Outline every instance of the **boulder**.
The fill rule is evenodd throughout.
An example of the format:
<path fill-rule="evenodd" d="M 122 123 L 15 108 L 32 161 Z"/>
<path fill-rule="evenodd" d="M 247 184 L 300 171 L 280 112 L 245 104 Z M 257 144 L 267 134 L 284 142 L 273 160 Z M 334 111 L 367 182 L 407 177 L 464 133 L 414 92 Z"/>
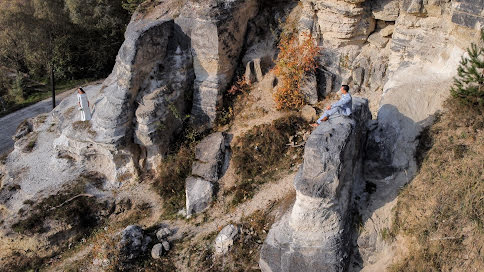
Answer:
<path fill-rule="evenodd" d="M 294 184 L 296 191 L 296 201 L 292 209 L 273 225 L 262 247 L 259 264 L 262 271 L 346 271 L 349 261 L 352 218 L 350 214 L 353 187 L 364 181 L 362 173 L 362 159 L 367 130 L 367 121 L 371 119 L 367 100 L 354 97 L 352 118 L 341 116 L 336 116 L 314 130 L 306 143 L 304 154 L 304 161 L 294 180 Z"/>
<path fill-rule="evenodd" d="M 161 228 L 156 232 L 156 236 L 157 238 L 160 242 L 162 241 L 172 234 L 170 230 L 167 228 Z"/>
<path fill-rule="evenodd" d="M 226 135 L 222 132 L 216 132 L 203 139 L 195 148 L 195 160 L 192 166 L 192 175 L 186 179 L 186 216 L 190 218 L 192 214 L 201 212 L 207 208 L 212 200 L 214 183 L 218 181 L 222 173 L 222 167 L 225 160 L 226 146 Z"/>
<path fill-rule="evenodd" d="M 221 132 L 217 132 L 210 135 L 205 138 L 196 146 L 195 153 L 195 161 L 192 166 L 192 176 L 200 177 L 206 180 L 211 182 L 215 182 L 219 179 L 221 172 L 221 168 L 224 160 L 226 145 L 226 137 L 225 133 Z"/>
<path fill-rule="evenodd" d="M 316 110 L 311 106 L 310 105 L 306 105 L 302 108 L 301 113 L 302 118 L 308 122 L 312 122 L 316 121 L 318 117 L 317 116 Z"/>
<path fill-rule="evenodd" d="M 388 37 L 392 35 L 394 31 L 395 27 L 395 25 L 387 25 L 387 26 L 380 30 L 380 34 L 384 37 Z"/>
<path fill-rule="evenodd" d="M 140 226 L 134 225 L 130 225 L 125 228 L 121 233 L 121 239 L 118 245 L 122 259 L 128 261 L 135 259 L 143 255 L 147 251 L 149 243 L 151 242 L 151 238 L 149 236 L 145 236 L 143 230 Z"/>
<path fill-rule="evenodd" d="M 164 250 L 163 249 L 163 245 L 160 243 L 158 243 L 154 245 L 151 251 L 151 255 L 153 259 L 160 259 L 163 254 Z"/>
<path fill-rule="evenodd" d="M 170 245 L 168 241 L 164 240 L 163 242 L 162 240 L 162 245 L 165 252 L 166 252 L 170 250 Z"/>
<path fill-rule="evenodd" d="M 191 217 L 191 215 L 195 213 L 199 213 L 205 210 L 209 205 L 212 199 L 213 195 L 213 184 L 210 182 L 201 178 L 191 176 L 186 179 L 186 202 L 187 218 Z"/>
<path fill-rule="evenodd" d="M 239 233 L 239 230 L 237 226 L 231 224 L 223 228 L 217 236 L 215 240 L 215 253 L 218 254 L 226 254 L 231 246 L 232 246 Z"/>
<path fill-rule="evenodd" d="M 32 132 L 33 128 L 32 122 L 31 119 L 26 119 L 18 126 L 16 131 L 12 138 L 15 141 L 17 141 L 25 136 L 31 132 Z"/>

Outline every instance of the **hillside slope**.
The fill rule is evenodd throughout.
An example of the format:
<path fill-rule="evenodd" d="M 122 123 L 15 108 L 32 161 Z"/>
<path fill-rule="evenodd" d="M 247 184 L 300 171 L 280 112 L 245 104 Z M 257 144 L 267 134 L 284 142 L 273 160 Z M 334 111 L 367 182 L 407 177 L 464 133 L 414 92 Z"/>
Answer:
<path fill-rule="evenodd" d="M 395 211 L 395 215 L 392 229 L 388 233 L 383 233 L 389 240 L 401 235 L 407 241 L 409 246 L 407 254 L 402 254 L 397 262 L 391 266 L 391 271 L 478 271 L 484 267 L 484 131 L 484 117 L 478 110 L 460 105 L 454 100 L 450 100 L 434 125 L 422 135 L 422 141 L 420 145 L 420 154 L 421 167 L 415 179 L 400 194 Z"/>

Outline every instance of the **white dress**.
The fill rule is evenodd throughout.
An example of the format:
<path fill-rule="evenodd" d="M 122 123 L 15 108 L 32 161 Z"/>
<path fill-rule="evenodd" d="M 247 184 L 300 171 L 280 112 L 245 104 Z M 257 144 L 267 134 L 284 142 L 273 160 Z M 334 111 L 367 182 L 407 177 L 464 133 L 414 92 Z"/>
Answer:
<path fill-rule="evenodd" d="M 79 93 L 77 94 L 79 105 L 80 103 L 81 121 L 86 121 L 91 120 L 91 113 L 89 107 L 88 99 L 86 94 L 79 94 Z"/>

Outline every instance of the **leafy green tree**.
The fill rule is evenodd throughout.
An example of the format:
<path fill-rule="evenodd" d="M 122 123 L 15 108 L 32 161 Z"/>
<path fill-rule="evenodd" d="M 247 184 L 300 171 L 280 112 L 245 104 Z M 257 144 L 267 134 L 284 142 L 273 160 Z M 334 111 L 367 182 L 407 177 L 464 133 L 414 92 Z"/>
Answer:
<path fill-rule="evenodd" d="M 479 108 L 484 107 L 484 47 L 482 44 L 479 46 L 474 43 L 472 43 L 470 48 L 467 49 L 468 57 L 462 57 L 457 71 L 458 75 L 454 80 L 454 84 L 451 90 L 452 96 L 458 99 L 462 102 L 466 104 L 479 107 Z M 484 29 L 481 29 L 481 43 L 484 44 Z"/>
<path fill-rule="evenodd" d="M 127 10 L 132 14 L 134 13 L 134 12 L 140 4 L 146 1 L 147 0 L 123 0 L 123 5 L 122 3 L 123 8 Z"/>

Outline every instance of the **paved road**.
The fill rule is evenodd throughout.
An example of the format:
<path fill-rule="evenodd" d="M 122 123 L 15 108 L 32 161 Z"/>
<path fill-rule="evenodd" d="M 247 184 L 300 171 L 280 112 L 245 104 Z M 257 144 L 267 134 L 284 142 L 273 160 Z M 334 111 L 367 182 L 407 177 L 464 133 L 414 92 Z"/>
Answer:
<path fill-rule="evenodd" d="M 43 113 L 50 112 L 52 109 L 52 102 L 50 98 L 32 105 L 0 118 L 0 155 L 5 153 L 9 151 L 13 148 L 14 142 L 11 137 L 14 135 L 19 124 L 26 119 L 36 116 Z M 56 96 L 56 102 L 57 106 L 65 97 L 74 93 L 75 89 L 72 89 Z"/>

